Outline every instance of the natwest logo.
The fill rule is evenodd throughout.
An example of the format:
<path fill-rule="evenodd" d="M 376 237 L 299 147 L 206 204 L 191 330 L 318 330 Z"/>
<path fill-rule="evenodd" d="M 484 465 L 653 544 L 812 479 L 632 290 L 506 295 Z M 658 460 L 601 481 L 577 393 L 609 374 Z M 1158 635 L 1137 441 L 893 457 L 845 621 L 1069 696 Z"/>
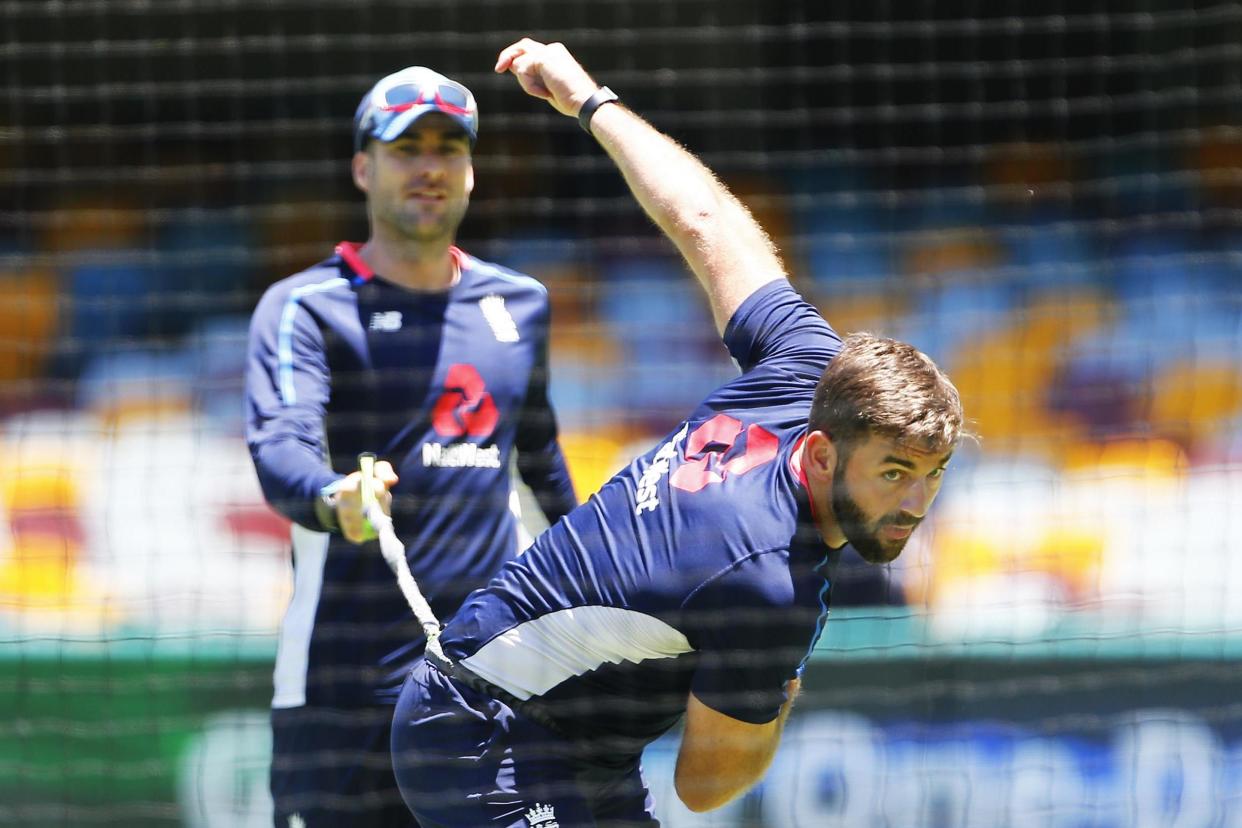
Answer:
<path fill-rule="evenodd" d="M 454 364 L 449 368 L 445 381 L 445 389 L 432 411 L 432 427 L 437 434 L 444 437 L 486 437 L 491 435 L 497 425 L 499 413 L 492 397 L 486 390 L 484 381 L 474 366 L 467 364 Z"/>
<path fill-rule="evenodd" d="M 500 451 L 499 446 L 481 446 L 469 442 L 455 443 L 447 446 L 432 442 L 422 444 L 422 459 L 424 467 L 435 468 L 482 468 L 499 469 L 501 465 Z"/>

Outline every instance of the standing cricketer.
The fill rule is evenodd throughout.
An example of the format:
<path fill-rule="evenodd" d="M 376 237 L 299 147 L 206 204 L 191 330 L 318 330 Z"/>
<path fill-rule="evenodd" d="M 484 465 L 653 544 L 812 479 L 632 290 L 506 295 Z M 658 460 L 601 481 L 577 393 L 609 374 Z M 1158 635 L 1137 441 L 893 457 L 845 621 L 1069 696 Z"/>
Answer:
<path fill-rule="evenodd" d="M 340 243 L 331 257 L 270 287 L 253 313 L 249 345 L 247 438 L 267 501 L 293 521 L 294 594 L 281 628 L 274 678 L 272 787 L 278 828 L 351 825 L 400 826 L 415 824 L 401 801 L 391 767 L 388 734 L 398 690 L 425 643 L 363 517 L 356 458 L 364 450 L 379 455 L 377 492 L 407 544 L 409 565 L 438 613 L 448 614 L 518 552 L 518 524 L 511 508 L 510 460 L 516 448 L 517 467 L 551 523 L 576 505 L 547 394 L 548 297 L 535 279 L 473 257 L 453 244 L 474 184 L 472 154 L 478 128 L 476 100 L 466 87 L 427 68 L 411 67 L 382 78 L 363 98 L 354 119 L 353 181 L 366 197 L 371 233 L 365 244 Z"/>

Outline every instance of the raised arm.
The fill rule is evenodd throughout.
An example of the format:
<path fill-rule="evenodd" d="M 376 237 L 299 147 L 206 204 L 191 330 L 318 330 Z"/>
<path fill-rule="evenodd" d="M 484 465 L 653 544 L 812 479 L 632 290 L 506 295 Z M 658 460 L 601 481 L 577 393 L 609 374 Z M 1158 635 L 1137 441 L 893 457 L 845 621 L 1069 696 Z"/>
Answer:
<path fill-rule="evenodd" d="M 738 306 L 759 287 L 786 275 L 777 252 L 769 237 L 747 210 L 699 160 L 624 106 L 612 104 L 599 107 L 590 121 L 591 131 L 618 167 L 642 208 L 675 244 L 708 295 L 718 330 L 722 332 Z M 584 102 L 600 88 L 561 43 L 545 44 L 525 38 L 501 51 L 494 70 L 513 73 L 527 94 L 543 99 L 566 116 L 577 117 Z"/>

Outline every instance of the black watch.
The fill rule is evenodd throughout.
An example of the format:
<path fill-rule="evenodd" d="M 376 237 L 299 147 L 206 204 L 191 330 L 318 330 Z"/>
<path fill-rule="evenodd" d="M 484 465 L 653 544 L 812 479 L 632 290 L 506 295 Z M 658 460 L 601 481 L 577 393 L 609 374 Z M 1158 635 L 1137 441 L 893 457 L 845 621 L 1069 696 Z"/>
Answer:
<path fill-rule="evenodd" d="M 619 101 L 619 96 L 606 86 L 602 86 L 582 104 L 578 115 L 578 121 L 582 129 L 591 135 L 590 121 L 599 107 L 605 104 Z"/>

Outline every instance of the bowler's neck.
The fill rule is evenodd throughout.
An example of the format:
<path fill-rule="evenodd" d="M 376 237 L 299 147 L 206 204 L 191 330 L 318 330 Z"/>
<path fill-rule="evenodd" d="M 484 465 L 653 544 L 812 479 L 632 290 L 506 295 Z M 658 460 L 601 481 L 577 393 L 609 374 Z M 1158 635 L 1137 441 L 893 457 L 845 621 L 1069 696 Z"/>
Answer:
<path fill-rule="evenodd" d="M 421 244 L 413 242 L 392 243 L 373 237 L 357 251 L 371 269 L 388 281 L 410 290 L 431 292 L 448 290 L 460 281 L 461 271 L 458 251 L 450 244 Z"/>

